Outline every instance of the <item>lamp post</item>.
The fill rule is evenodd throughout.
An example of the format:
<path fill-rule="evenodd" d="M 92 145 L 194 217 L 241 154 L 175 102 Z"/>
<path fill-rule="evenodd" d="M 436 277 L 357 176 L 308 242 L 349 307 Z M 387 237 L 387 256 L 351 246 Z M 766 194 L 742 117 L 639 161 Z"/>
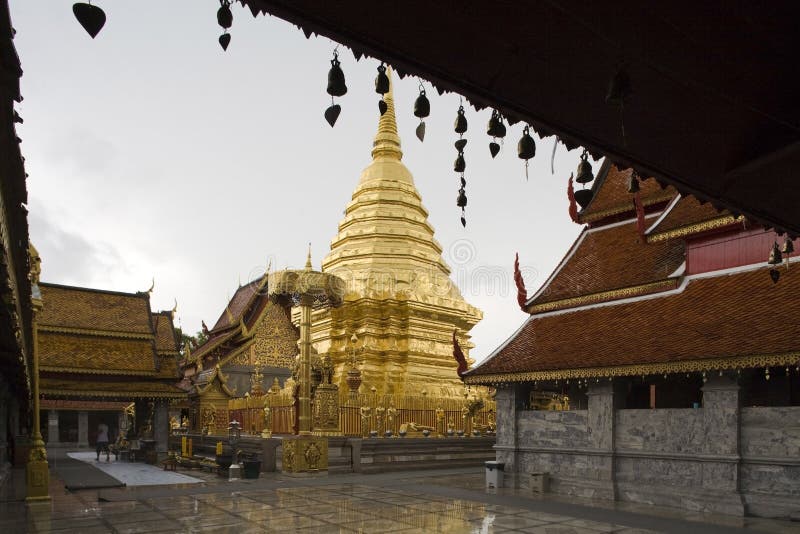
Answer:
<path fill-rule="evenodd" d="M 228 438 L 229 444 L 232 450 L 231 463 L 229 470 L 229 481 L 239 480 L 241 477 L 241 466 L 239 462 L 237 447 L 241 434 L 241 427 L 239 421 L 235 420 L 230 421 L 228 427 Z"/>

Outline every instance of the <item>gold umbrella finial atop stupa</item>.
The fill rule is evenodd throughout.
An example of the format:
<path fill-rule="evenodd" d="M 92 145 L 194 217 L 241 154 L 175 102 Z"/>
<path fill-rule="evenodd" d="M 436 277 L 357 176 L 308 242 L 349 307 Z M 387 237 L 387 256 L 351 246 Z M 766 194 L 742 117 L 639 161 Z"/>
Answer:
<path fill-rule="evenodd" d="M 390 83 L 388 92 L 384 94 L 383 99 L 387 107 L 386 111 L 380 117 L 376 136 L 373 143 L 372 156 L 374 160 L 380 157 L 387 157 L 399 160 L 402 159 L 401 143 L 397 127 L 393 95 L 392 70 L 389 66 L 386 73 Z"/>
<path fill-rule="evenodd" d="M 305 266 L 305 270 L 308 271 L 314 270 L 313 269 L 311 257 L 311 243 L 309 243 L 308 248 L 307 260 Z"/>

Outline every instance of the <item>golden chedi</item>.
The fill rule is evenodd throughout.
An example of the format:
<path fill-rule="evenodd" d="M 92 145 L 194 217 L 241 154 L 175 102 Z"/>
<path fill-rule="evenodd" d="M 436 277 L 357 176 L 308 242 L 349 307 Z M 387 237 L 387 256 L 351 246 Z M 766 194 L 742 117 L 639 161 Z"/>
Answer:
<path fill-rule="evenodd" d="M 364 170 L 322 266 L 323 270 L 341 277 L 345 284 L 344 304 L 337 309 L 316 311 L 313 318 L 312 341 L 320 355 L 328 354 L 334 366 L 333 382 L 347 392 L 347 376 L 354 353 L 362 374 L 361 393 L 375 389 L 377 394 L 421 395 L 423 391 L 432 396 L 463 396 L 464 387 L 456 372 L 452 340 L 454 329 L 465 356 L 472 347 L 469 332 L 482 317 L 482 312 L 466 302 L 449 276 L 450 269 L 442 257 L 442 247 L 436 240 L 411 174 L 403 163 L 391 89 L 384 97 L 387 109 L 380 119 L 372 150 L 372 163 Z"/>

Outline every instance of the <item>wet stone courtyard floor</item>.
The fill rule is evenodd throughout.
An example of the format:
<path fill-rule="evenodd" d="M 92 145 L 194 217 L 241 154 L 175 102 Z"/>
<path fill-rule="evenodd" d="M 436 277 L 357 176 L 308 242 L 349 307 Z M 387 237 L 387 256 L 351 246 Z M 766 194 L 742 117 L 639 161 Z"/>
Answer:
<path fill-rule="evenodd" d="M 114 489 L 67 491 L 55 474 L 51 482 L 51 501 L 32 506 L 8 496 L 0 502 L 0 533 L 34 532 L 119 533 L 149 532 L 222 533 L 290 532 L 437 533 L 486 533 L 515 532 L 569 534 L 678 532 L 682 534 L 727 532 L 800 533 L 800 523 L 772 520 L 711 515 L 643 505 L 629 505 L 551 497 L 535 497 L 522 490 L 485 490 L 483 469 L 472 468 L 370 475 L 342 475 L 307 478 L 291 478 L 276 474 L 263 474 L 261 479 L 231 482 L 211 474 L 194 472 L 186 473 L 204 480 L 202 484 L 134 487 Z"/>

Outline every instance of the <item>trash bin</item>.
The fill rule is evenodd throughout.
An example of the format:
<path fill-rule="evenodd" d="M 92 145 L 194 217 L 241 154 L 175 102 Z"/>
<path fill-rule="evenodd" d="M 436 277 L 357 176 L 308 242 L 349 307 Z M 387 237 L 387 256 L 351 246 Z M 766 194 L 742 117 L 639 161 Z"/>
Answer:
<path fill-rule="evenodd" d="M 491 461 L 485 461 L 486 485 L 487 488 L 503 488 L 504 462 Z"/>
<path fill-rule="evenodd" d="M 259 478 L 260 471 L 261 467 L 261 460 L 245 460 L 242 462 L 243 466 L 243 474 L 245 479 L 255 479 Z"/>

